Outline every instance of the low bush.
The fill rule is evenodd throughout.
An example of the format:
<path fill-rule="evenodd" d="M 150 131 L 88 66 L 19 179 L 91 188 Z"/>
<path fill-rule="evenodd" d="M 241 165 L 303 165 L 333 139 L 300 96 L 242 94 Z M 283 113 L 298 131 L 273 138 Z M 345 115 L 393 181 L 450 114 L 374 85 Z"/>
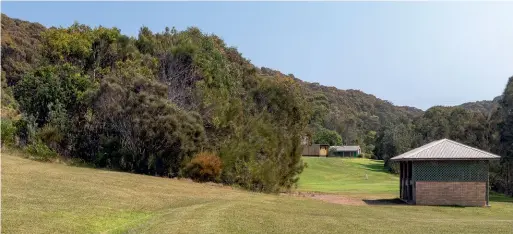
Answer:
<path fill-rule="evenodd" d="M 14 144 L 15 140 L 15 138 L 16 128 L 11 120 L 7 119 L 0 119 L 0 127 L 1 137 L 0 135 L 1 144 L 2 146 L 6 145 L 10 145 Z"/>
<path fill-rule="evenodd" d="M 37 140 L 29 144 L 25 149 L 34 159 L 41 161 L 50 161 L 56 158 L 57 157 L 57 153 L 51 149 L 41 141 Z"/>
<path fill-rule="evenodd" d="M 61 133 L 57 127 L 53 126 L 47 124 L 41 128 L 36 132 L 36 138 L 41 139 L 42 142 L 54 149 L 57 149 L 57 146 L 61 143 L 64 138 L 63 134 Z"/>
<path fill-rule="evenodd" d="M 186 176 L 198 182 L 210 182 L 208 181 L 216 182 L 221 174 L 222 170 L 222 163 L 220 158 L 216 155 L 212 153 L 208 152 L 200 152 L 193 157 L 191 161 L 187 164 L 185 168 L 184 168 Z"/>

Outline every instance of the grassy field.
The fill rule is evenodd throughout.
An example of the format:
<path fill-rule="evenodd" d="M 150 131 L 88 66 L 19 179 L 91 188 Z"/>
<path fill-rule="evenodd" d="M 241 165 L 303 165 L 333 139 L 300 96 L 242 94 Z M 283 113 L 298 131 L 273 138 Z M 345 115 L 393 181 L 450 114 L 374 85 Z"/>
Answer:
<path fill-rule="evenodd" d="M 513 233 L 513 202 L 492 202 L 492 208 L 470 208 L 403 206 L 398 205 L 382 206 L 349 206 L 333 204 L 308 198 L 255 193 L 220 186 L 194 183 L 187 181 L 68 166 L 61 164 L 42 163 L 22 158 L 12 153 L 2 152 L 2 232 L 7 233 L 271 233 L 451 233 Z M 306 189 L 320 179 L 310 178 L 310 171 L 315 168 L 312 163 L 303 176 L 301 189 Z M 386 189 L 376 189 L 371 187 L 379 184 L 377 180 L 369 184 L 369 193 L 388 193 Z M 365 193 L 364 188 L 354 184 L 346 184 L 347 188 L 359 193 Z M 371 167 L 362 167 L 378 174 L 369 174 L 369 181 L 380 174 Z M 383 175 L 387 183 L 394 183 L 394 178 L 387 175 Z M 336 192 L 336 185 L 324 185 L 327 189 Z M 361 172 L 354 168 L 355 178 L 359 178 Z M 361 161 L 364 165 L 373 163 Z M 333 180 L 341 182 L 342 178 Z"/>
<path fill-rule="evenodd" d="M 399 182 L 398 177 L 386 172 L 381 161 L 358 158 L 332 158 L 304 157 L 303 160 L 308 164 L 308 168 L 304 170 L 300 178 L 298 191 L 312 191 L 334 193 L 341 193 L 351 195 L 376 195 L 389 197 L 398 196 Z"/>

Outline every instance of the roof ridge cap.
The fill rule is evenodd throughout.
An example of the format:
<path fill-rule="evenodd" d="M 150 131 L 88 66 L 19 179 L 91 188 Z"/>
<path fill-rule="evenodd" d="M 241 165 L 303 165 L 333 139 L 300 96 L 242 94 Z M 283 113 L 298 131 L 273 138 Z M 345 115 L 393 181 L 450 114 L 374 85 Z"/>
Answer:
<path fill-rule="evenodd" d="M 501 156 L 488 152 L 466 145 L 459 142 L 448 139 L 445 139 L 452 143 L 454 143 L 461 146 L 468 148 L 475 151 L 489 155 L 500 157 Z"/>
<path fill-rule="evenodd" d="M 442 139 L 428 143 L 429 144 L 433 143 L 433 145 L 430 145 L 430 146 L 423 149 L 415 153 L 415 154 L 419 154 L 417 153 L 422 152 L 439 144 L 448 140 L 449 139 L 443 138 L 445 139 Z M 405 158 L 409 158 L 413 155 L 408 155 L 410 156 L 403 157 Z"/>

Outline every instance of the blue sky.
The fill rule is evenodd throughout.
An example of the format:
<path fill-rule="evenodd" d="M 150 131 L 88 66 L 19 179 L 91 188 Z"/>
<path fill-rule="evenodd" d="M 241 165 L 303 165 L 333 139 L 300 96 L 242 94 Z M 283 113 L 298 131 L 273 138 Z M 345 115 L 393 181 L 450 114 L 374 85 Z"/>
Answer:
<path fill-rule="evenodd" d="M 509 77 L 513 74 L 513 3 L 457 2 L 449 3 L 433 2 L 261 2 L 108 2 L 1 2 L 2 12 L 11 17 L 37 22 L 47 26 L 68 26 L 75 21 L 93 26 L 119 27 L 122 33 L 135 36 L 142 24 L 154 31 L 163 31 L 166 26 L 184 29 L 189 26 L 196 26 L 205 32 L 217 34 L 229 45 L 237 47 L 242 54 L 256 65 L 268 67 L 292 74 L 301 79 L 343 89 L 358 89 L 399 105 L 407 105 L 425 109 L 435 105 L 455 105 L 470 101 L 490 99 L 501 94 Z"/>

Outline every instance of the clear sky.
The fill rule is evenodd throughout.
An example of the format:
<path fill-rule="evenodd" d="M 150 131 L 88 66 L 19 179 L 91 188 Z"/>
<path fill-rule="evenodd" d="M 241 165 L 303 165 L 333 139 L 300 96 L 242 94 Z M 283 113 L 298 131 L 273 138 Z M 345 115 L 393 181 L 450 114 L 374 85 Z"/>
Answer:
<path fill-rule="evenodd" d="M 196 26 L 205 32 L 217 34 L 229 45 L 237 47 L 242 54 L 256 65 L 276 69 L 286 74 L 291 73 L 302 80 L 345 89 L 358 89 L 399 105 L 407 105 L 425 109 L 435 105 L 455 105 L 470 101 L 490 99 L 501 94 L 509 77 L 513 75 L 513 3 L 457 2 L 450 3 L 434 2 L 266 2 L 154 2 L 150 3 L 136 2 L 2 2 L 2 12 L 11 17 L 37 22 L 47 26 L 68 26 L 75 21 L 93 26 L 119 27 L 122 33 L 135 36 L 142 24 L 154 31 L 163 31 L 166 26 L 184 29 L 189 26 Z"/>

